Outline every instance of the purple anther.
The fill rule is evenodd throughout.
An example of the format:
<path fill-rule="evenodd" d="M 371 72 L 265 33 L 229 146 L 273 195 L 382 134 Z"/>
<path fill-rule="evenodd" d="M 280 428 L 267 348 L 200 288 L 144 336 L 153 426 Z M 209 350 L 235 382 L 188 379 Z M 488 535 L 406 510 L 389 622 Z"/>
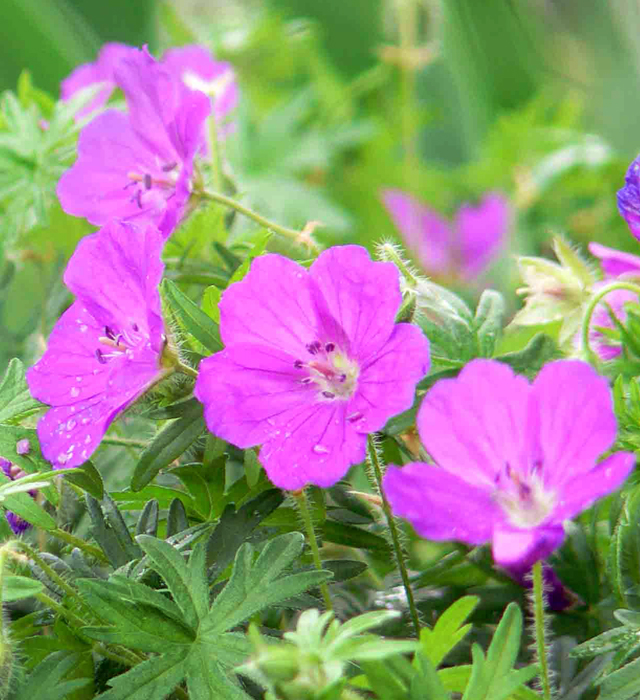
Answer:
<path fill-rule="evenodd" d="M 323 391 L 322 394 L 325 397 L 329 399 L 331 399 L 335 398 L 335 394 L 334 394 L 331 392 L 327 391 Z"/>
<path fill-rule="evenodd" d="M 139 332 L 139 328 L 138 324 L 134 322 L 132 325 L 132 330 L 135 332 Z"/>
<path fill-rule="evenodd" d="M 95 354 L 96 358 L 100 364 L 105 364 L 108 362 L 107 361 L 103 355 L 103 353 L 99 348 L 95 350 Z"/>
<path fill-rule="evenodd" d="M 172 162 L 165 165 L 161 168 L 163 172 L 169 172 L 173 170 L 177 167 L 177 163 L 176 162 Z"/>
<path fill-rule="evenodd" d="M 301 360 L 297 359 L 299 360 L 295 360 L 293 364 L 295 369 L 301 369 L 304 367 L 304 363 Z"/>
<path fill-rule="evenodd" d="M 318 353 L 321 349 L 321 345 L 319 341 L 314 341 L 314 342 L 307 344 L 306 347 L 309 353 L 314 355 Z"/>
<path fill-rule="evenodd" d="M 313 378 L 309 377 L 306 377 L 299 381 L 301 382 L 301 383 L 306 385 L 311 383 L 313 382 Z"/>
<path fill-rule="evenodd" d="M 339 379 L 340 383 L 344 383 L 346 381 L 347 375 L 343 373 L 343 374 L 340 375 Z"/>
<path fill-rule="evenodd" d="M 115 338 L 115 334 L 113 330 L 108 326 L 104 326 L 104 332 L 106 337 L 112 340 Z"/>
<path fill-rule="evenodd" d="M 334 351 L 336 346 L 335 345 L 334 343 L 330 342 L 325 344 L 325 351 L 328 353 L 330 353 Z"/>
<path fill-rule="evenodd" d="M 347 420 L 350 422 L 354 422 L 360 420 L 363 416 L 362 412 L 357 411 L 347 416 Z"/>
<path fill-rule="evenodd" d="M 27 455 L 31 452 L 31 448 L 29 440 L 25 438 L 18 441 L 16 445 L 16 453 L 19 455 Z"/>
<path fill-rule="evenodd" d="M 141 198 L 142 194 L 140 189 L 137 189 L 136 194 L 134 197 L 134 199 L 140 209 L 142 209 L 142 202 Z"/>
<path fill-rule="evenodd" d="M 150 190 L 152 187 L 152 179 L 150 174 L 146 173 L 143 178 L 144 186 L 146 190 Z"/>

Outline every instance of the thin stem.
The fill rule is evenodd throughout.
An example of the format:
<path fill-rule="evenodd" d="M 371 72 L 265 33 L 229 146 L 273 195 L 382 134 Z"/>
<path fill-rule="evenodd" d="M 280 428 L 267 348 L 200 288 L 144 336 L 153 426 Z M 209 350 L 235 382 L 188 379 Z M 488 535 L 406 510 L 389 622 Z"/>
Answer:
<path fill-rule="evenodd" d="M 108 559 L 100 549 L 69 533 L 59 528 L 48 532 L 49 534 L 78 548 L 82 551 L 104 563 L 109 563 Z"/>
<path fill-rule="evenodd" d="M 253 220 L 260 225 L 285 237 L 293 241 L 298 244 L 304 244 L 316 252 L 320 249 L 311 237 L 311 232 L 307 229 L 313 227 L 308 223 L 304 230 L 299 231 L 282 226 L 269 220 L 233 199 L 225 195 L 218 192 L 204 191 L 199 191 L 195 193 L 203 198 L 222 204 Z"/>
<path fill-rule="evenodd" d="M 316 569 L 320 571 L 323 570 L 322 563 L 315 530 L 313 523 L 305 489 L 291 493 L 297 503 L 307 534 L 307 540 L 311 550 Z M 320 584 L 320 588 L 325 604 L 327 610 L 333 610 L 333 607 L 329 592 L 328 585 L 324 582 Z"/>
<path fill-rule="evenodd" d="M 70 622 L 78 629 L 86 626 L 86 622 L 66 608 L 59 604 L 44 592 L 34 594 L 35 598 L 61 616 L 66 618 Z"/>
<path fill-rule="evenodd" d="M 400 572 L 408 603 L 410 613 L 417 637 L 420 635 L 420 621 L 404 558 L 404 554 L 400 540 L 398 527 L 393 515 L 388 501 L 382 489 L 382 469 L 380 457 L 372 435 L 368 435 L 367 447 L 368 459 L 373 469 L 377 489 L 382 500 L 382 505 L 386 518 L 398 567 Z"/>
<path fill-rule="evenodd" d="M 386 242 L 377 247 L 378 256 L 382 259 L 392 261 L 398 268 L 405 279 L 407 285 L 413 289 L 418 286 L 418 279 L 411 269 L 409 265 L 402 257 L 399 253 L 397 246 L 392 243 Z"/>
<path fill-rule="evenodd" d="M 132 667 L 141 661 L 134 657 L 132 658 L 123 653 L 118 653 L 110 649 L 106 644 L 99 643 L 94 645 L 94 649 L 96 653 L 112 660 L 125 666 Z"/>
<path fill-rule="evenodd" d="M 140 448 L 143 449 L 148 446 L 148 442 L 141 440 L 124 438 L 116 437 L 110 436 L 112 437 L 106 437 L 101 440 L 102 444 Z"/>
<path fill-rule="evenodd" d="M 540 675 L 543 691 L 544 700 L 551 700 L 551 687 L 548 663 L 546 653 L 545 637 L 544 614 L 543 569 L 542 561 L 538 560 L 533 567 L 533 585 L 534 607 L 534 617 L 536 640 L 537 655 L 541 671 Z"/>
<path fill-rule="evenodd" d="M 189 366 L 178 361 L 175 367 L 176 371 L 186 375 L 197 380 L 198 376 L 198 372 L 194 369 Z"/>
<path fill-rule="evenodd" d="M 416 170 L 416 155 L 414 145 L 415 119 L 414 97 L 415 85 L 415 67 L 413 58 L 417 37 L 418 17 L 416 0 L 398 0 L 398 23 L 400 39 L 402 110 L 402 123 L 405 173 L 405 185 L 409 186 Z"/>
<path fill-rule="evenodd" d="M 590 323 L 595 309 L 600 301 L 611 292 L 619 289 L 632 291 L 640 297 L 640 285 L 624 281 L 617 281 L 606 286 L 599 290 L 590 300 L 586 308 L 582 323 L 581 338 L 582 336 L 582 346 L 586 355 L 588 360 L 593 363 L 597 363 L 597 358 L 595 354 L 591 349 L 589 343 Z"/>

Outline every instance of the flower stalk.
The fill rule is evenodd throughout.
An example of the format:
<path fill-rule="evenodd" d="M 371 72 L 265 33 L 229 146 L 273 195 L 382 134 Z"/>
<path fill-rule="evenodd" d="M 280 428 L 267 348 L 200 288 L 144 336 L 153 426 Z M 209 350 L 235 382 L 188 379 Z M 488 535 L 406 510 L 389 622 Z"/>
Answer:
<path fill-rule="evenodd" d="M 540 559 L 533 565 L 533 589 L 534 619 L 537 655 L 540 666 L 540 678 L 542 686 L 544 700 L 551 700 L 551 688 L 550 675 L 546 651 L 545 635 L 543 565 Z"/>
<path fill-rule="evenodd" d="M 417 636 L 419 638 L 421 626 L 417 609 L 406 565 L 397 524 L 392 513 L 390 505 L 382 489 L 382 471 L 381 460 L 373 436 L 369 435 L 367 445 L 368 461 L 372 467 L 375 480 L 375 486 L 382 500 L 382 506 L 388 525 L 396 560 L 401 576 L 413 625 Z"/>

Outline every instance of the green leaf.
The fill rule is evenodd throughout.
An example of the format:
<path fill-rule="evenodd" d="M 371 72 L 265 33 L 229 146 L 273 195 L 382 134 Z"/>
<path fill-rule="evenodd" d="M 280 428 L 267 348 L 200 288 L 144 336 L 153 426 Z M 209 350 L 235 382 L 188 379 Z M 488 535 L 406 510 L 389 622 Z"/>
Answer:
<path fill-rule="evenodd" d="M 465 621 L 479 603 L 479 598 L 472 596 L 464 596 L 451 605 L 439 618 L 434 628 L 430 629 L 423 627 L 420 633 L 421 652 L 436 667 L 440 664 L 448 653 L 464 638 L 471 628 L 470 624 L 462 626 Z"/>
<path fill-rule="evenodd" d="M 333 573 L 333 577 L 332 582 L 339 582 L 349 580 L 358 576 L 367 570 L 367 564 L 361 561 L 344 559 L 338 560 L 323 560 L 323 568 Z"/>
<path fill-rule="evenodd" d="M 134 471 L 131 482 L 131 488 L 135 491 L 139 491 L 148 484 L 158 473 L 161 469 L 167 466 L 184 453 L 206 428 L 203 415 L 203 407 L 199 403 L 191 406 L 183 416 L 167 424 L 154 438 L 150 444 L 142 453 Z"/>
<path fill-rule="evenodd" d="M 147 535 L 156 536 L 159 522 L 159 505 L 157 499 L 151 499 L 146 504 L 137 522 L 135 531 L 137 536 L 142 534 Z"/>
<path fill-rule="evenodd" d="M 91 461 L 87 461 L 79 467 L 77 467 L 64 476 L 65 480 L 77 486 L 98 500 L 102 499 L 104 495 L 104 485 L 100 474 L 94 465 Z"/>
<path fill-rule="evenodd" d="M 188 646 L 181 649 L 177 649 L 160 656 L 152 657 L 135 666 L 126 673 L 114 677 L 109 680 L 112 689 L 100 695 L 100 700 L 157 700 L 164 699 L 184 678 L 186 671 L 186 661 L 189 650 Z"/>
<path fill-rule="evenodd" d="M 220 313 L 218 305 L 221 299 L 222 293 L 220 289 L 213 285 L 211 285 L 205 289 L 203 296 L 202 307 L 203 311 L 217 323 L 219 324 L 220 320 Z"/>
<path fill-rule="evenodd" d="M 472 665 L 461 665 L 438 670 L 438 676 L 447 692 L 463 693 L 469 682 L 472 670 Z M 509 700 L 540 700 L 540 695 L 523 685 L 512 692 Z"/>
<path fill-rule="evenodd" d="M 4 574 L 2 581 L 3 585 L 2 596 L 2 602 L 6 603 L 30 597 L 42 592 L 44 587 L 41 582 L 24 576 L 10 575 Z"/>
<path fill-rule="evenodd" d="M 242 690 L 237 681 L 233 681 L 221 668 L 216 659 L 216 648 L 205 645 L 196 645 L 191 652 L 187 660 L 187 684 L 190 700 L 233 700 L 249 700 L 249 696 Z"/>
<path fill-rule="evenodd" d="M 261 609 L 283 602 L 327 580 L 330 576 L 330 572 L 314 571 L 285 575 L 284 570 L 300 556 L 304 545 L 304 536 L 300 533 L 288 533 L 274 538 L 264 547 L 257 560 L 253 564 L 254 548 L 247 542 L 238 550 L 230 580 L 215 600 L 207 617 L 202 623 L 200 631 L 202 636 L 216 635 L 239 624 Z"/>
<path fill-rule="evenodd" d="M 390 553 L 389 544 L 385 539 L 367 530 L 343 523 L 336 522 L 328 519 L 322 524 L 322 538 L 327 541 L 343 545 L 360 549 L 365 549 L 384 554 Z"/>
<path fill-rule="evenodd" d="M 185 507 L 181 499 L 176 498 L 170 503 L 169 510 L 167 517 L 166 528 L 166 536 L 170 537 L 179 533 L 185 530 L 189 527 L 189 522 Z"/>
<path fill-rule="evenodd" d="M 495 347 L 501 336 L 506 308 L 503 296 L 498 292 L 493 290 L 487 289 L 481 295 L 476 311 L 474 322 L 474 328 L 477 336 L 479 357 L 492 357 Z"/>
<path fill-rule="evenodd" d="M 637 526 L 640 519 L 640 486 L 636 486 L 632 491 L 624 494 L 623 507 L 610 542 L 607 560 L 607 571 L 615 594 L 622 607 L 633 607 L 627 599 L 632 597 L 637 600 L 637 595 L 628 593 L 640 584 L 640 531 Z"/>
<path fill-rule="evenodd" d="M 18 359 L 14 358 L 10 362 L 0 385 L 0 423 L 16 423 L 43 407 L 40 402 L 32 398 L 25 379 L 25 372 L 23 363 Z"/>
<path fill-rule="evenodd" d="M 161 295 L 165 303 L 166 311 L 170 319 L 176 322 L 181 329 L 186 332 L 188 336 L 192 336 L 210 353 L 219 351 L 223 348 L 219 332 L 219 328 L 215 321 L 203 311 L 172 282 L 165 278 L 160 286 Z M 197 352 L 199 347 L 194 348 Z"/>
<path fill-rule="evenodd" d="M 601 685 L 600 693 L 597 700 L 629 700 L 636 697 L 640 691 L 640 658 L 635 660 L 616 671 L 608 675 L 600 681 Z"/>
<path fill-rule="evenodd" d="M 175 548 L 163 541 L 147 535 L 139 535 L 136 539 L 151 561 L 150 566 L 158 572 L 164 579 L 176 603 L 183 612 L 186 624 L 191 627 L 196 627 L 199 621 L 208 611 L 208 590 L 205 585 L 206 596 L 204 601 L 194 597 L 190 581 L 193 577 L 205 579 L 204 562 L 201 571 L 193 571 L 188 568 L 182 555 Z M 202 582 L 196 582 L 199 591 L 202 591 Z"/>
<path fill-rule="evenodd" d="M 85 499 L 92 524 L 91 533 L 98 544 L 103 550 L 112 566 L 116 569 L 141 556 L 142 552 L 133 541 L 126 525 L 120 513 L 113 500 L 106 494 L 101 504 L 90 495 L 86 494 Z"/>
<path fill-rule="evenodd" d="M 50 515 L 26 492 L 21 492 L 6 496 L 0 504 L 4 508 L 13 512 L 20 517 L 35 526 L 48 531 L 54 530 L 58 527 L 55 519 Z M 14 484 L 3 472 L 0 472 L 0 485 L 6 486 L 10 486 Z"/>
<path fill-rule="evenodd" d="M 225 465 L 226 459 L 224 456 L 207 467 L 200 463 L 186 464 L 172 469 L 168 472 L 180 479 L 193 498 L 193 508 L 205 522 L 215 516 L 215 510 L 224 503 L 223 498 L 225 483 Z"/>
<path fill-rule="evenodd" d="M 80 654 L 70 654 L 64 650 L 49 655 L 35 667 L 24 684 L 20 686 L 16 694 L 11 696 L 12 700 L 34 700 L 34 698 L 50 700 L 66 700 L 72 692 L 93 683 L 91 678 L 85 678 L 63 681 L 64 677 L 77 667 L 80 660 Z"/>
<path fill-rule="evenodd" d="M 539 333 L 534 336 L 522 350 L 515 352 L 511 352 L 501 355 L 495 357 L 495 359 L 509 365 L 517 374 L 525 374 L 530 377 L 534 376 L 547 362 L 560 357 L 560 352 L 555 341 L 549 336 L 543 333 Z"/>
<path fill-rule="evenodd" d="M 436 671 L 436 667 L 428 657 L 418 653 L 413 661 L 419 673 L 411 680 L 410 693 L 410 700 L 450 700 L 450 696 L 446 691 Z"/>

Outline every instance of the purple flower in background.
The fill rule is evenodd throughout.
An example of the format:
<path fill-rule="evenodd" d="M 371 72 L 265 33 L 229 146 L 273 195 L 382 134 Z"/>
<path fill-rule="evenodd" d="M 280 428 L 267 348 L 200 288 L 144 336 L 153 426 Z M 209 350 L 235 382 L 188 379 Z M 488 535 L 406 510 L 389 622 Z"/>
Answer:
<path fill-rule="evenodd" d="M 224 292 L 220 305 L 221 317 L 220 330 L 226 349 L 202 361 L 194 394 L 205 406 L 205 417 L 210 431 L 241 448 L 262 445 L 259 457 L 274 485 L 294 491 L 312 483 L 325 488 L 337 482 L 351 466 L 365 459 L 366 434 L 381 429 L 390 417 L 412 406 L 416 385 L 429 367 L 428 341 L 417 327 L 406 323 L 394 324 L 401 301 L 398 270 L 391 263 L 373 262 L 364 247 L 344 245 L 323 252 L 309 270 L 275 253 L 255 259 L 247 276 Z"/>
<path fill-rule="evenodd" d="M 81 65 L 72 72 L 61 84 L 61 99 L 68 102 L 77 92 L 88 87 L 102 83 L 103 87 L 93 99 L 76 114 L 76 120 L 80 120 L 88 114 L 105 105 L 116 87 L 115 76 L 115 69 L 121 59 L 134 51 L 133 47 L 118 43 L 106 43 L 101 49 L 96 62 Z"/>
<path fill-rule="evenodd" d="M 532 384 L 498 361 L 478 359 L 469 363 L 457 378 L 438 381 L 425 397 L 418 414 L 418 428 L 423 444 L 438 466 L 415 462 L 403 468 L 389 467 L 384 479 L 384 489 L 395 514 L 409 520 L 420 535 L 431 540 L 459 540 L 474 546 L 492 541 L 494 560 L 518 579 L 538 560 L 545 558 L 564 541 L 563 523 L 621 485 L 634 465 L 633 453 L 618 452 L 596 464 L 597 457 L 612 447 L 616 436 L 616 422 L 608 383 L 585 362 L 562 360 L 546 364 Z"/>
<path fill-rule="evenodd" d="M 93 225 L 102 225 L 113 219 L 155 223 L 167 238 L 180 219 L 191 192 L 194 156 L 203 142 L 203 124 L 210 112 L 210 103 L 204 94 L 194 91 L 182 91 L 146 50 L 133 50 L 120 60 L 115 72 L 116 81 L 127 97 L 128 114 L 115 110 L 107 110 L 87 125 L 80 134 L 78 145 L 78 157 L 73 167 L 64 173 L 58 184 L 57 193 L 63 209 L 70 214 L 87 218 Z"/>
<path fill-rule="evenodd" d="M 640 156 L 638 156 L 630 165 L 625 176 L 625 186 L 619 190 L 617 194 L 618 208 L 621 215 L 627 223 L 632 233 L 636 238 L 640 239 Z"/>
<path fill-rule="evenodd" d="M 29 528 L 32 525 L 11 511 L 5 511 L 7 520 L 14 534 L 19 535 Z M 13 481 L 26 475 L 22 469 L 4 458 L 0 457 L 0 468 L 7 477 Z M 28 493 L 35 498 L 37 492 L 33 490 Z"/>
<path fill-rule="evenodd" d="M 27 373 L 27 380 L 32 396 L 53 407 L 38 421 L 38 434 L 43 455 L 56 467 L 74 467 L 86 461 L 95 450 L 112 421 L 150 387 L 172 370 L 161 367 L 161 357 L 165 340 L 158 288 L 163 270 L 160 254 L 164 243 L 160 232 L 150 225 L 140 228 L 131 224 L 112 222 L 80 242 L 66 269 L 64 281 L 78 299 L 62 316 L 52 331 L 47 349 L 42 358 Z"/>
<path fill-rule="evenodd" d="M 621 323 L 625 323 L 627 316 L 625 305 L 630 302 L 638 303 L 638 296 L 630 290 L 618 289 L 609 293 L 596 308 L 591 318 L 589 335 L 590 339 L 590 344 L 602 361 L 607 361 L 617 358 L 623 351 L 620 343 L 604 334 L 599 328 L 615 329 L 615 324 L 611 316 L 612 312 Z M 591 254 L 599 259 L 606 281 L 595 285 L 594 289 L 595 293 L 605 285 L 618 278 L 640 277 L 640 257 L 627 253 L 596 243 L 590 243 L 588 247 Z"/>
<path fill-rule="evenodd" d="M 483 274 L 504 249 L 509 225 L 509 207 L 504 197 L 497 193 L 487 194 L 477 206 L 464 204 L 459 208 L 454 221 L 450 222 L 411 196 L 399 190 L 385 190 L 382 194 L 383 201 L 406 244 L 426 272 L 435 276 L 458 276 L 468 282 Z"/>

